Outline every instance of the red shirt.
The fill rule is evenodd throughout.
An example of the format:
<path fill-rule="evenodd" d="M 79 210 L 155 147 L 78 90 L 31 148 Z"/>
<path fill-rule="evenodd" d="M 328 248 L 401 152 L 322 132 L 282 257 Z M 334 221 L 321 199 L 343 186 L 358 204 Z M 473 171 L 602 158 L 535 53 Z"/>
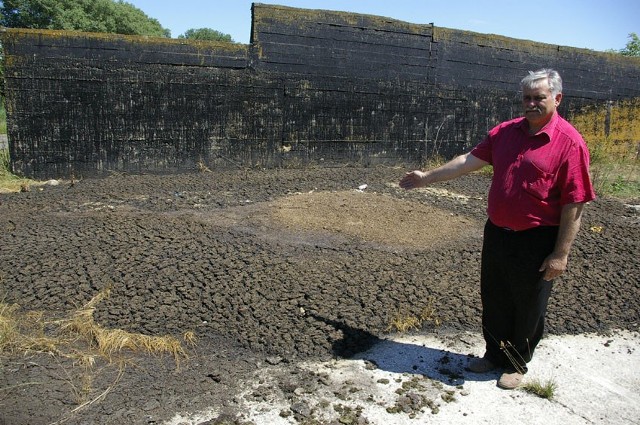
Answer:
<path fill-rule="evenodd" d="M 589 177 L 589 152 L 583 139 L 576 129 L 555 112 L 550 121 L 535 135 L 528 135 L 528 123 L 524 117 L 502 123 L 492 129 L 484 140 L 471 151 L 474 156 L 493 165 L 494 172 L 489 193 L 487 211 L 489 218 L 495 225 L 519 231 L 539 226 L 559 226 L 561 209 L 565 204 L 590 202 L 596 197 Z"/>

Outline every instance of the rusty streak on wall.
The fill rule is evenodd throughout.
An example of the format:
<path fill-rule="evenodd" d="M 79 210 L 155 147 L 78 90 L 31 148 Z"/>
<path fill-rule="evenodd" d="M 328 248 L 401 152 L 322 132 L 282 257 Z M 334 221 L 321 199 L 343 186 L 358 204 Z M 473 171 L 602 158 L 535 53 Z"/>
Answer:
<path fill-rule="evenodd" d="M 640 59 L 623 56 L 398 21 L 375 16 L 254 4 L 250 45 L 99 34 L 11 29 L 1 34 L 5 53 L 6 98 L 10 155 L 14 173 L 36 178 L 90 175 L 110 171 L 161 172 L 195 169 L 200 162 L 210 168 L 295 166 L 308 164 L 417 162 L 436 154 L 447 157 L 470 149 L 495 123 L 519 115 L 518 82 L 527 70 L 550 66 L 559 70 L 565 79 L 565 98 L 560 111 L 567 116 L 587 105 L 640 97 Z"/>

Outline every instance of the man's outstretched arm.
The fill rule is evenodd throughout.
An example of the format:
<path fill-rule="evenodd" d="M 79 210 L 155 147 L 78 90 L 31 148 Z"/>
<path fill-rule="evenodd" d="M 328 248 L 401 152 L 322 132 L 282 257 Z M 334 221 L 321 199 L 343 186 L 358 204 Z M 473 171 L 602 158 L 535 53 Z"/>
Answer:
<path fill-rule="evenodd" d="M 422 187 L 437 182 L 450 180 L 479 169 L 487 165 L 487 162 L 476 157 L 470 153 L 459 156 L 441 166 L 431 170 L 425 171 L 416 170 L 406 173 L 399 183 L 400 187 L 407 190 Z"/>

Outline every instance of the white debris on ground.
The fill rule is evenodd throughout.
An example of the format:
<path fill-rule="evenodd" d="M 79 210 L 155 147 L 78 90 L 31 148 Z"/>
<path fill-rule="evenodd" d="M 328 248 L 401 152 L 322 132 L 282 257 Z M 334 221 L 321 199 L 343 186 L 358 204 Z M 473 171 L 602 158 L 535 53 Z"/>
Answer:
<path fill-rule="evenodd" d="M 423 335 L 404 335 L 385 340 L 352 359 L 269 366 L 261 369 L 256 377 L 236 399 L 241 414 L 236 419 L 241 423 L 284 425 L 301 423 L 344 424 L 503 424 L 634 424 L 640 423 L 640 336 L 637 332 L 616 331 L 604 335 L 548 336 L 539 345 L 523 383 L 555 384 L 554 397 L 549 400 L 521 389 L 509 391 L 499 389 L 495 383 L 500 373 L 476 374 L 463 370 L 470 356 L 483 354 L 483 342 L 480 335 L 468 333 L 443 336 Z M 198 424 L 217 417 L 216 408 L 207 412 L 179 413 L 165 425 Z"/>

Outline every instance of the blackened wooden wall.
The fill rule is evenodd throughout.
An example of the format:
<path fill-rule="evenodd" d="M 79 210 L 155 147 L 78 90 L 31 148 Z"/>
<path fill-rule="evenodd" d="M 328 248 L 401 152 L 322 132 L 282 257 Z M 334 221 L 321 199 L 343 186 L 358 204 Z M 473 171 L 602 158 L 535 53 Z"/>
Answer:
<path fill-rule="evenodd" d="M 17 174 L 39 178 L 89 175 L 108 171 L 163 172 L 207 167 L 298 166 L 309 164 L 357 163 L 361 164 L 418 162 L 436 154 L 446 157 L 468 150 L 497 122 L 519 115 L 518 83 L 528 70 L 554 66 L 565 79 L 565 98 L 561 111 L 568 116 L 593 103 L 640 97 L 640 60 L 616 55 L 409 23 L 374 16 L 254 4 L 250 44 L 212 43 L 99 34 L 8 29 L 1 35 L 4 48 L 9 142 L 12 167 Z"/>

